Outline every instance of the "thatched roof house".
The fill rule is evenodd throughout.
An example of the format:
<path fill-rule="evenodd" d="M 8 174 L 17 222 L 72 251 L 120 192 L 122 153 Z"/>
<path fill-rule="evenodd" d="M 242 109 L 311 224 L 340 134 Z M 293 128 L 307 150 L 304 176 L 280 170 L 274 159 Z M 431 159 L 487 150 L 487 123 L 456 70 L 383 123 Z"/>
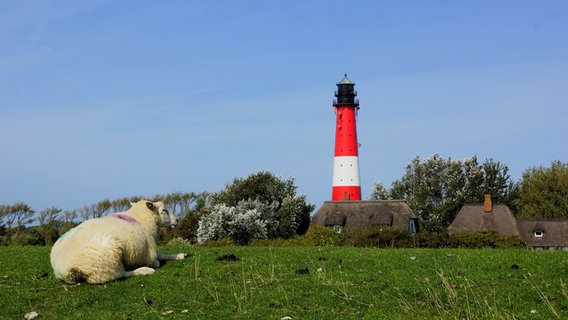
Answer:
<path fill-rule="evenodd" d="M 390 228 L 399 228 L 408 230 L 412 233 L 416 233 L 418 226 L 417 218 L 406 202 L 402 200 L 379 200 L 377 201 L 326 201 L 323 205 L 314 215 L 311 220 L 311 226 L 315 225 L 319 225 L 338 228 L 343 228 L 373 226 L 382 226 Z"/>
<path fill-rule="evenodd" d="M 536 249 L 562 248 L 563 249 L 568 250 L 568 219 L 518 219 L 517 224 L 521 235 L 521 239 L 526 242 L 527 246 Z"/>
<path fill-rule="evenodd" d="M 507 206 L 502 204 L 492 205 L 491 196 L 486 196 L 484 204 L 468 204 L 463 206 L 452 223 L 448 228 L 448 233 L 451 235 L 464 232 L 474 232 L 486 230 L 495 230 L 502 236 L 506 237 L 517 236 L 528 245 L 527 247 L 535 249 L 563 249 L 568 250 L 568 219 L 516 219 L 513 214 Z"/>
<path fill-rule="evenodd" d="M 516 219 L 510 210 L 507 205 L 499 204 L 493 206 L 491 211 L 484 211 L 484 204 L 466 204 L 461 209 L 454 220 L 448 228 L 448 232 L 450 235 L 464 232 L 474 232 L 488 230 L 495 230 L 501 235 L 505 237 L 520 236 Z"/>

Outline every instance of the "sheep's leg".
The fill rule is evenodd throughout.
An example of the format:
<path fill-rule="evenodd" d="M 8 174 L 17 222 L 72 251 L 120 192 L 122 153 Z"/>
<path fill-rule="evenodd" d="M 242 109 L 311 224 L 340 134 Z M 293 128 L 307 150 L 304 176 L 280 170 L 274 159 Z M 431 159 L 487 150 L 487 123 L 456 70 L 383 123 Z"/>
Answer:
<path fill-rule="evenodd" d="M 183 259 L 188 255 L 184 253 L 174 254 L 162 254 L 158 253 L 157 259 L 160 260 L 179 260 Z"/>
<path fill-rule="evenodd" d="M 131 271 L 125 271 L 123 276 L 124 278 L 128 278 L 133 276 L 150 275 L 154 273 L 155 271 L 155 269 L 148 267 L 141 267 Z"/>

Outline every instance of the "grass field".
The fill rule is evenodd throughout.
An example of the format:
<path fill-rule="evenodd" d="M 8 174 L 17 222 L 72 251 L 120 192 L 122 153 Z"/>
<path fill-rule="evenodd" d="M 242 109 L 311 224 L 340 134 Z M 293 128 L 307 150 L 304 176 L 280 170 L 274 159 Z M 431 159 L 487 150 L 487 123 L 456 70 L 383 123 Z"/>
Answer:
<path fill-rule="evenodd" d="M 558 251 L 435 249 L 385 249 L 330 247 L 232 247 L 210 248 L 186 247 L 161 247 L 164 253 L 186 252 L 190 256 L 182 261 L 170 261 L 151 276 L 133 278 L 101 285 L 65 286 L 53 276 L 49 261 L 50 247 L 0 247 L 0 319 L 23 319 L 26 313 L 36 311 L 39 319 L 279 319 L 286 317 L 295 319 L 568 319 L 568 252 Z"/>

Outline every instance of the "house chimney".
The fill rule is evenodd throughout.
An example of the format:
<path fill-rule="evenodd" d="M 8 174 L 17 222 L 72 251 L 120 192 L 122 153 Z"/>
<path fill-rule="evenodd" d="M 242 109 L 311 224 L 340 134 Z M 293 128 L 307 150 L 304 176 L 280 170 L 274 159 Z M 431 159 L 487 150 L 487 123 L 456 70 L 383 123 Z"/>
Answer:
<path fill-rule="evenodd" d="M 488 213 L 493 211 L 492 204 L 491 195 L 485 195 L 484 208 L 484 212 Z"/>

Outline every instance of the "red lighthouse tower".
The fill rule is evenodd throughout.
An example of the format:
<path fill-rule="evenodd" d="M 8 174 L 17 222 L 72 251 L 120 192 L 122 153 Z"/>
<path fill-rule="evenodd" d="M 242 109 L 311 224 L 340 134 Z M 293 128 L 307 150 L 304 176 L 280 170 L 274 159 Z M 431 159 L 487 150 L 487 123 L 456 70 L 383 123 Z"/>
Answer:
<path fill-rule="evenodd" d="M 358 148 L 357 133 L 356 128 L 357 112 L 359 108 L 359 102 L 355 98 L 357 94 L 354 88 L 355 84 L 345 74 L 344 78 L 337 84 L 338 89 L 335 95 L 336 99 L 333 105 L 336 115 L 336 128 L 332 196 L 332 201 L 349 200 L 361 200 L 361 193 L 359 173 Z"/>

